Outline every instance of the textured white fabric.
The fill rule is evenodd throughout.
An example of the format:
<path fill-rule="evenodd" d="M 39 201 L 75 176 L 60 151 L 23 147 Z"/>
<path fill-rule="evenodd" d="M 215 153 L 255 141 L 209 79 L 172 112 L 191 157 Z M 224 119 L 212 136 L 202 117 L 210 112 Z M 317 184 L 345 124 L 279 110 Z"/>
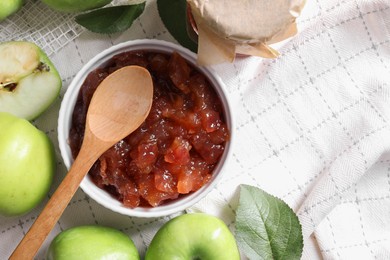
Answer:
<path fill-rule="evenodd" d="M 232 64 L 222 64 L 214 67 L 224 81 L 233 104 L 236 123 L 233 156 L 228 166 L 223 180 L 209 195 L 190 210 L 207 212 L 219 216 L 234 230 L 234 217 L 238 201 L 239 185 L 245 183 L 259 187 L 287 202 L 297 214 L 302 224 L 305 244 L 302 259 L 390 259 L 390 39 L 390 2 L 386 0 L 312 0 L 307 3 L 298 22 L 300 34 L 276 46 L 281 54 L 278 59 L 270 60 L 253 57 L 239 58 Z M 64 84 L 61 97 L 70 82 L 82 65 L 102 50 L 117 43 L 137 38 L 156 38 L 174 42 L 159 18 L 155 1 L 148 1 L 145 12 L 126 33 L 106 36 L 83 32 L 50 56 L 59 70 Z M 97 224 L 115 227 L 132 237 L 142 256 L 156 231 L 169 218 L 144 219 L 132 218 L 113 213 L 88 198 L 82 191 L 78 191 L 36 258 L 44 260 L 47 247 L 53 237 L 62 230 L 82 224 Z M 38 208 L 25 216 L 14 218 L 0 217 L 0 258 L 7 258 L 43 207 L 43 203 Z M 34 123 L 48 134 L 57 146 L 57 119 L 61 98 L 55 104 Z M 51 193 L 66 173 L 57 148 L 58 172 Z M 1 34 L 1 41 L 9 40 Z"/>

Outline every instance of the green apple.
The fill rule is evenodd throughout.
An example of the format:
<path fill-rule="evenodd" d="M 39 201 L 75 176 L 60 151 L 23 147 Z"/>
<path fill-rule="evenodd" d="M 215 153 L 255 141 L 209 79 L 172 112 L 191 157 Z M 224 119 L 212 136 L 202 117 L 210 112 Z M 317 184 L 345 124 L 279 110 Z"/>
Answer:
<path fill-rule="evenodd" d="M 109 227 L 94 225 L 86 225 L 71 228 L 62 232 L 55 237 L 51 243 L 48 250 L 48 260 L 103 260 L 107 259 L 124 260 L 140 260 L 139 254 L 132 240 L 127 235 L 120 231 Z"/>
<path fill-rule="evenodd" d="M 20 10 L 20 9 L 24 3 L 24 0 L 1 0 L 0 3 L 0 21 L 4 20 L 4 19 Z"/>
<path fill-rule="evenodd" d="M 61 79 L 55 67 L 43 51 L 34 43 L 22 41 L 6 42 L 0 43 L 0 112 L 7 112 L 26 119 L 31 120 L 38 116 L 50 106 L 59 95 L 62 84 Z"/>
<path fill-rule="evenodd" d="M 101 7 L 106 5 L 110 3 L 112 0 L 42 0 L 45 4 L 54 9 L 58 11 L 65 12 L 79 12 L 93 9 Z"/>
<path fill-rule="evenodd" d="M 233 260 L 240 259 L 239 251 L 234 237 L 224 222 L 220 219 L 212 215 L 201 213 L 192 213 L 178 216 L 170 220 L 161 227 L 152 240 L 150 245 L 146 251 L 145 260 L 169 260 L 174 259 L 178 260 L 195 259 L 224 260 L 228 259 Z"/>
<path fill-rule="evenodd" d="M 51 141 L 46 134 L 39 130 L 27 120 L 16 117 L 8 113 L 0 112 L 0 210 L 0 215 L 11 216 L 21 215 L 28 212 L 38 205 L 48 193 L 55 171 L 55 155 L 53 146 Z"/>

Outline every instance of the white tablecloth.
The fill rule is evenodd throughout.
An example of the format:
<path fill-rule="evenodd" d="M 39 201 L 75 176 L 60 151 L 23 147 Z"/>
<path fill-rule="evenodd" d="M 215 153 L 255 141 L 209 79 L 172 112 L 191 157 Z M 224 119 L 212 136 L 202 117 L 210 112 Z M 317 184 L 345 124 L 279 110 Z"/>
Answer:
<path fill-rule="evenodd" d="M 236 123 L 233 156 L 223 180 L 208 196 L 191 209 L 220 216 L 233 231 L 238 200 L 239 184 L 244 183 L 259 187 L 287 202 L 297 214 L 302 224 L 304 239 L 304 249 L 302 259 L 390 259 L 390 2 L 386 0 L 309 0 L 306 5 L 301 16 L 298 20 L 299 34 L 277 46 L 281 54 L 279 58 L 270 61 L 256 57 L 239 58 L 234 63 L 217 65 L 215 69 L 224 81 L 233 104 Z M 72 15 L 54 14 L 57 18 L 45 23 L 41 20 L 54 15 L 38 1 L 29 1 L 21 13 L 0 24 L 1 41 L 16 39 L 34 40 L 46 50 L 61 74 L 63 85 L 61 96 L 49 110 L 33 123 L 45 131 L 57 146 L 57 118 L 61 99 L 73 77 L 86 62 L 102 50 L 117 43 L 140 38 L 153 38 L 176 42 L 160 21 L 155 1 L 148 1 L 145 11 L 125 33 L 112 35 L 99 35 L 87 32 L 72 22 Z M 53 237 L 61 231 L 74 226 L 86 224 L 99 224 L 117 228 L 130 235 L 142 256 L 156 231 L 169 218 L 138 219 L 113 213 L 94 202 L 79 190 L 38 254 L 36 259 L 44 259 L 47 247 Z M 25 216 L 12 218 L 0 217 L 0 259 L 7 258 L 43 208 L 43 204 Z M 66 172 L 57 148 L 58 170 L 51 192 L 56 188 Z M 27 20 L 38 20 L 28 14 L 34 11 L 48 12 L 40 18 L 41 23 L 32 23 Z M 30 25 L 22 28 L 27 21 Z"/>

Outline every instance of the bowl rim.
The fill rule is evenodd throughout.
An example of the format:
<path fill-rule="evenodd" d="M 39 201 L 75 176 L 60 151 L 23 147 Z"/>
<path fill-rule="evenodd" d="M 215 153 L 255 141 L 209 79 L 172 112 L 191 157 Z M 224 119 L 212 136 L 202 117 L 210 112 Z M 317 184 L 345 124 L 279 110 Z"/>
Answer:
<path fill-rule="evenodd" d="M 175 50 L 190 63 L 207 76 L 222 102 L 223 103 L 225 119 L 229 129 L 230 137 L 225 146 L 225 150 L 220 160 L 213 170 L 219 174 L 213 174 L 212 178 L 208 183 L 198 190 L 180 198 L 156 207 L 138 207 L 133 209 L 126 207 L 119 201 L 102 189 L 98 187 L 92 182 L 87 173 L 79 187 L 91 198 L 104 207 L 118 213 L 129 216 L 136 217 L 146 217 L 144 218 L 166 216 L 183 211 L 200 201 L 203 198 L 219 183 L 226 169 L 226 165 L 232 155 L 232 147 L 234 135 L 234 125 L 231 106 L 231 102 L 224 83 L 212 67 L 203 67 L 196 64 L 196 54 L 187 49 L 182 46 L 167 41 L 154 39 L 138 39 L 120 43 L 112 46 L 99 53 L 87 62 L 76 75 L 69 85 L 62 99 L 58 119 L 58 140 L 60 152 L 64 164 L 69 171 L 73 160 L 68 142 L 70 124 L 74 106 L 82 84 L 89 73 L 103 64 L 115 55 L 126 51 L 137 50 L 147 50 L 171 53 Z"/>

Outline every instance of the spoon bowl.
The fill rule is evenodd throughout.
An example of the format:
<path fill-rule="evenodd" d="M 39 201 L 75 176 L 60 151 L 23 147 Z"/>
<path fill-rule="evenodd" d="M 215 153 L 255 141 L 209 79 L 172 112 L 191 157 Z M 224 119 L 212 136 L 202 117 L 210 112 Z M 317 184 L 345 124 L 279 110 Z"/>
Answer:
<path fill-rule="evenodd" d="M 128 66 L 115 71 L 103 80 L 98 87 L 93 96 L 87 113 L 86 124 L 83 142 L 80 151 L 68 173 L 48 202 L 43 210 L 13 253 L 10 258 L 11 260 L 22 259 L 32 259 L 60 217 L 85 176 L 94 163 L 106 150 L 138 128 L 146 118 L 151 108 L 153 95 L 153 84 L 151 76 L 147 70 L 138 66 Z"/>

